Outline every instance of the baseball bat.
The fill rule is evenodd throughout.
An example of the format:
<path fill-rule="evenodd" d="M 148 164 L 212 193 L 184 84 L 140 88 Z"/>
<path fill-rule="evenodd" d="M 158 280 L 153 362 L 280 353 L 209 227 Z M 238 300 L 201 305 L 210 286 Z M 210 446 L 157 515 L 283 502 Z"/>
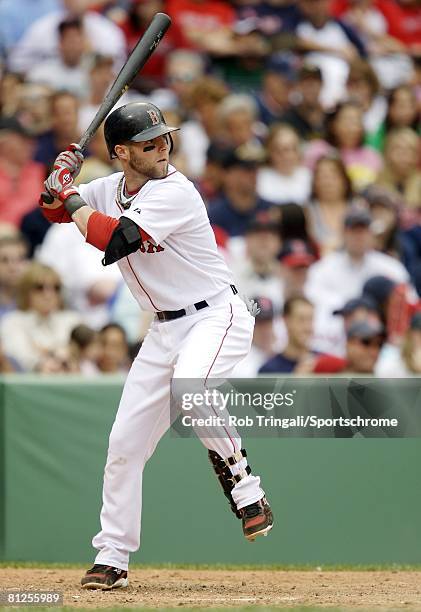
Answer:
<path fill-rule="evenodd" d="M 171 24 L 171 19 L 166 13 L 157 13 L 152 20 L 149 26 L 132 51 L 105 97 L 95 116 L 78 143 L 82 150 L 85 148 L 95 133 L 110 111 L 123 94 L 129 87 L 132 82 L 156 48 Z M 40 195 L 44 203 L 50 204 L 55 200 L 48 192 L 44 192 Z"/>

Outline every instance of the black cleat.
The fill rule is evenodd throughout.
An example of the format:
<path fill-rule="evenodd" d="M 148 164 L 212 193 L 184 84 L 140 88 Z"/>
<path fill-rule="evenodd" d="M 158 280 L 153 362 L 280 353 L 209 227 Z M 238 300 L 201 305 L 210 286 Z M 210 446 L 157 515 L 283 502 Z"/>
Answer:
<path fill-rule="evenodd" d="M 270 506 L 265 497 L 262 498 L 262 499 L 241 509 L 243 531 L 245 538 L 249 541 L 254 541 L 256 537 L 261 535 L 266 536 L 273 526 L 273 515 Z"/>
<path fill-rule="evenodd" d="M 116 588 L 124 588 L 128 586 L 128 572 L 124 570 L 110 566 L 105 565 L 95 564 L 91 569 L 87 571 L 85 575 L 81 580 L 82 588 L 89 589 L 93 589 L 110 590 Z"/>

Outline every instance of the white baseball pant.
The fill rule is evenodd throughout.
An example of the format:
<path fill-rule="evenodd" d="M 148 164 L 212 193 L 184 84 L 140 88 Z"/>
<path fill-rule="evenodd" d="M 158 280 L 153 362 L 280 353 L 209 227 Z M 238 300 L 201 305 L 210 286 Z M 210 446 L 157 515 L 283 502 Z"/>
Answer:
<path fill-rule="evenodd" d="M 170 426 L 170 387 L 172 378 L 199 379 L 225 378 L 229 376 L 238 362 L 249 352 L 253 334 L 254 320 L 241 299 L 230 291 L 225 291 L 213 300 L 206 300 L 212 305 L 197 312 L 172 321 L 162 322 L 155 320 L 131 368 L 125 383 L 118 411 L 110 434 L 107 461 L 104 474 L 103 495 L 103 504 L 101 512 L 101 531 L 93 538 L 92 545 L 99 550 L 94 563 L 108 565 L 127 570 L 130 552 L 136 551 L 140 545 L 142 490 L 142 475 L 144 466 L 153 453 L 158 442 Z M 232 492 L 233 498 L 239 509 L 257 501 L 264 495 L 258 476 L 249 475 L 236 484 Z M 225 459 L 241 448 L 241 440 L 237 432 L 228 438 L 222 431 L 221 436 L 202 439 L 203 444 L 209 449 L 216 451 Z M 244 469 L 248 461 L 244 458 L 232 470 Z"/>

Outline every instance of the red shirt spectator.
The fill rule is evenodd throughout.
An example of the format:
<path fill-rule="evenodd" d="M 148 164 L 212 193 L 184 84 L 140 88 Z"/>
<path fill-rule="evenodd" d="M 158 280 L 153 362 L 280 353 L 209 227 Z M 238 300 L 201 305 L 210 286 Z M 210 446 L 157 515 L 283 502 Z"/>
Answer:
<path fill-rule="evenodd" d="M 0 122 L 0 222 L 19 226 L 22 217 L 36 206 L 39 195 L 43 189 L 43 181 L 45 177 L 45 169 L 43 165 L 31 160 L 31 155 L 33 151 L 33 141 L 20 123 L 15 118 L 2 118 Z"/>
<path fill-rule="evenodd" d="M 416 47 L 421 48 L 421 12 L 419 6 L 414 2 L 398 2 L 390 0 L 373 0 L 372 4 L 374 8 L 381 12 L 387 23 L 388 34 L 393 37 L 396 38 L 409 47 Z M 350 7 L 352 3 L 348 0 L 334 0 L 332 7 L 332 11 L 336 17 L 341 17 Z"/>
<path fill-rule="evenodd" d="M 183 33 L 179 25 L 173 21 L 171 26 L 161 41 L 156 49 L 142 69 L 141 80 L 150 80 L 152 86 L 163 86 L 166 59 L 173 49 L 191 47 L 183 35 Z M 125 36 L 128 50 L 129 53 L 137 43 L 156 13 L 164 11 L 164 2 L 161 0 L 134 0 L 126 18 L 119 24 Z"/>
<path fill-rule="evenodd" d="M 217 0 L 169 0 L 167 7 L 167 11 L 176 27 L 179 26 L 192 47 L 210 51 L 218 45 L 219 33 L 223 33 L 224 30 L 231 29 L 235 20 L 235 11 L 228 3 Z M 224 45 L 224 36 L 221 40 L 222 47 Z M 212 37 L 216 38 L 212 44 Z"/>

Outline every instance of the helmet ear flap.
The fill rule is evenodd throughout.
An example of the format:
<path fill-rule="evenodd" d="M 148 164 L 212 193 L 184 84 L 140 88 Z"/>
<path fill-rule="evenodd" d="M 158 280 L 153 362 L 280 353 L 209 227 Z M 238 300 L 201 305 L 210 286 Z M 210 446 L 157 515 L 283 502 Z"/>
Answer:
<path fill-rule="evenodd" d="M 174 144 L 172 136 L 170 132 L 166 134 L 169 138 L 170 142 L 170 147 L 169 154 L 171 154 L 173 150 L 174 146 Z"/>

